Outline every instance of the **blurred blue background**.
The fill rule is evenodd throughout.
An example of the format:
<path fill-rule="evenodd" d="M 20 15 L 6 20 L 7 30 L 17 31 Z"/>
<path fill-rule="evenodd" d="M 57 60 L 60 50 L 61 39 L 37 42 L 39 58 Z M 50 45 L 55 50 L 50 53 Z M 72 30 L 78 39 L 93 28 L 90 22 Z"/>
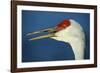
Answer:
<path fill-rule="evenodd" d="M 33 31 L 37 31 L 43 29 L 51 27 L 54 27 L 59 23 L 65 19 L 73 19 L 79 23 L 80 23 L 84 30 L 86 39 L 85 50 L 84 60 L 85 59 L 89 59 L 90 57 L 90 39 L 89 41 L 90 33 L 90 14 L 88 13 L 75 13 L 69 12 L 71 13 L 67 12 L 59 12 L 43 11 L 36 11 L 26 10 L 22 10 L 22 62 L 28 62 L 45 61 L 50 61 L 67 60 L 74 60 L 75 58 L 74 59 L 74 54 L 71 47 L 68 43 L 62 42 L 61 42 L 48 38 L 38 40 L 30 41 L 27 39 L 34 37 L 39 36 L 39 34 L 36 35 L 26 36 L 26 34 Z M 40 35 L 42 35 L 41 33 Z"/>

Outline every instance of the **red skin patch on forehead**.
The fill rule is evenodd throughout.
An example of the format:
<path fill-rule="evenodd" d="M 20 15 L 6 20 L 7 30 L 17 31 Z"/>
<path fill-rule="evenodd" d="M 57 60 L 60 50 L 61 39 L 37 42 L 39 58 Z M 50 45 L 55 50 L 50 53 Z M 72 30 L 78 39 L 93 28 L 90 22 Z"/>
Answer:
<path fill-rule="evenodd" d="M 66 19 L 67 20 L 64 20 L 57 25 L 56 30 L 59 31 L 66 28 L 67 27 L 71 25 L 70 21 Z"/>

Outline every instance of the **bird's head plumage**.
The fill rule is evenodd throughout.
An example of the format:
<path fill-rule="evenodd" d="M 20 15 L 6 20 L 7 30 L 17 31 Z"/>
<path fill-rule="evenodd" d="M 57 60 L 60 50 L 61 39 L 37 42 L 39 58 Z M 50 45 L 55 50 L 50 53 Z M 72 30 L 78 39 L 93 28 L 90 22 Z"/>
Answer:
<path fill-rule="evenodd" d="M 57 25 L 56 27 L 56 31 L 59 31 L 64 29 L 71 25 L 70 21 L 66 19 L 64 20 Z"/>

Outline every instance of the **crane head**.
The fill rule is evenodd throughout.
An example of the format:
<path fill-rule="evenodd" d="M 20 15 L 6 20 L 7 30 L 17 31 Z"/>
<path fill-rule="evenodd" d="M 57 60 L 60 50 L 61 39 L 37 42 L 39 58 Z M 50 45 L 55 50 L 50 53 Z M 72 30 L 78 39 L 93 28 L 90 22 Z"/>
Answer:
<path fill-rule="evenodd" d="M 84 54 L 85 40 L 85 35 L 83 30 L 80 24 L 74 20 L 70 19 L 70 20 L 65 19 L 67 20 L 64 20 L 57 25 L 56 27 L 52 28 L 45 29 L 38 31 L 29 33 L 26 35 L 31 35 L 39 33 L 43 33 L 48 32 L 49 34 L 41 36 L 39 36 L 34 38 L 28 39 L 31 40 L 36 40 L 46 38 L 50 38 L 55 40 L 60 41 L 67 43 L 69 43 L 71 46 L 75 55 L 75 59 L 83 59 L 84 58 Z"/>

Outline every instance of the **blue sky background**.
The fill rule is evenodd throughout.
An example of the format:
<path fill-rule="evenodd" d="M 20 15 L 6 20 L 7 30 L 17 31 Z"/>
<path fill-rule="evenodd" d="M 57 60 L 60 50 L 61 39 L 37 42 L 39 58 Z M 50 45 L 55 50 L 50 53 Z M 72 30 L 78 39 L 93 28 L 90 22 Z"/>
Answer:
<path fill-rule="evenodd" d="M 62 42 L 61 42 L 48 38 L 38 40 L 30 41 L 27 39 L 41 35 L 43 34 L 32 35 L 30 36 L 26 36 L 26 34 L 33 31 L 37 31 L 43 29 L 56 26 L 57 24 L 65 19 L 73 19 L 79 23 L 80 23 L 83 28 L 84 32 L 85 32 L 86 42 L 84 59 L 89 59 L 90 57 L 90 51 L 89 53 L 90 49 L 90 39 L 89 41 L 90 33 L 90 14 L 88 13 L 74 13 L 70 12 L 72 13 L 66 12 L 58 12 L 42 11 L 36 11 L 26 10 L 22 10 L 22 62 L 29 62 L 44 61 L 48 61 L 69 60 L 73 60 L 74 58 L 74 54 L 71 47 L 68 43 Z"/>

